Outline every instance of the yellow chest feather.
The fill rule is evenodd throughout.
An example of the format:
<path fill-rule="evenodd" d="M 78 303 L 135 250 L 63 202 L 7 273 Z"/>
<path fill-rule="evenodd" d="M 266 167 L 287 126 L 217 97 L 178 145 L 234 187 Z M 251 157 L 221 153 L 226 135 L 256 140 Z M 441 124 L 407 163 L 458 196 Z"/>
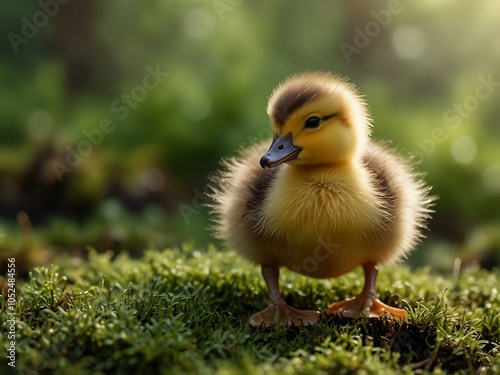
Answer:
<path fill-rule="evenodd" d="M 379 197 L 374 189 L 370 175 L 363 170 L 359 171 L 352 168 L 323 168 L 309 169 L 286 166 L 280 172 L 264 202 L 262 228 L 266 234 L 292 244 L 300 245 L 315 242 L 321 239 L 332 237 L 345 242 L 356 242 L 361 240 L 378 227 L 384 214 Z"/>

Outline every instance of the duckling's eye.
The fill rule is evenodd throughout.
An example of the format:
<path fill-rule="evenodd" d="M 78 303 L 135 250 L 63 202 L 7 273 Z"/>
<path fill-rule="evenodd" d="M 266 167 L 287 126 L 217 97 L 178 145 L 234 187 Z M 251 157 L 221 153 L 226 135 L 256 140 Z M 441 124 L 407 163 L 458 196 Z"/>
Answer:
<path fill-rule="evenodd" d="M 321 123 L 321 119 L 315 116 L 313 116 L 309 118 L 305 121 L 304 128 L 308 128 L 313 129 L 317 128 L 320 124 Z"/>

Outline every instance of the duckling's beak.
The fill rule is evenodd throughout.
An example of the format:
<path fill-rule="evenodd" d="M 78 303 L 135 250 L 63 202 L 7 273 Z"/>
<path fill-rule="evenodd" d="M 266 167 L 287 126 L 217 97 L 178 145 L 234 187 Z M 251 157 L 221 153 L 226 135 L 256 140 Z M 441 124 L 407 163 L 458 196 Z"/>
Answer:
<path fill-rule="evenodd" d="M 271 168 L 283 163 L 297 158 L 298 154 L 303 150 L 300 148 L 295 146 L 292 141 L 292 132 L 283 137 L 276 137 L 273 141 L 267 153 L 261 158 L 260 162 L 261 168 Z"/>

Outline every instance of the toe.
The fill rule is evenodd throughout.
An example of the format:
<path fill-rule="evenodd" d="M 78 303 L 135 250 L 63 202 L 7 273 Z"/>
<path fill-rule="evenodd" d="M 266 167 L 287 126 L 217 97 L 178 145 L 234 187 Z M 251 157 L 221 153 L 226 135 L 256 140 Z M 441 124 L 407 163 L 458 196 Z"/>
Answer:
<path fill-rule="evenodd" d="M 371 316 L 379 317 L 384 315 L 392 318 L 399 319 L 406 319 L 406 310 L 392 307 L 384 303 L 377 299 L 372 302 L 373 303 L 370 309 Z"/>

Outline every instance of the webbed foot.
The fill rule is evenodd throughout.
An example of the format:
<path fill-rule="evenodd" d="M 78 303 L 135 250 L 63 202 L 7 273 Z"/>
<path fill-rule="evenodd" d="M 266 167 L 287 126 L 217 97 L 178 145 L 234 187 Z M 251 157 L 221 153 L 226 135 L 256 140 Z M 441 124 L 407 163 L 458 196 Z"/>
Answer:
<path fill-rule="evenodd" d="M 378 268 L 376 264 L 370 263 L 365 263 L 363 267 L 365 275 L 365 283 L 362 291 L 358 296 L 353 299 L 337 302 L 330 305 L 327 311 L 328 315 L 340 314 L 342 316 L 356 319 L 364 316 L 371 317 L 380 317 L 387 314 L 390 317 L 402 319 L 406 318 L 406 312 L 405 310 L 389 306 L 380 301 L 377 297 L 375 289 L 375 284 L 378 272 Z"/>
<path fill-rule="evenodd" d="M 283 302 L 278 305 L 271 302 L 267 308 L 251 316 L 249 324 L 256 327 L 263 325 L 268 327 L 276 323 L 282 325 L 292 324 L 299 325 L 301 323 L 304 325 L 314 325 L 317 321 L 320 315 L 320 311 L 308 310 L 300 310 L 292 307 Z"/>
<path fill-rule="evenodd" d="M 327 311 L 328 316 L 337 314 L 342 316 L 356 319 L 364 316 L 369 317 L 379 317 L 387 315 L 400 319 L 406 318 L 406 312 L 405 310 L 389 306 L 375 297 L 370 295 L 361 294 L 353 299 L 332 303 Z"/>

